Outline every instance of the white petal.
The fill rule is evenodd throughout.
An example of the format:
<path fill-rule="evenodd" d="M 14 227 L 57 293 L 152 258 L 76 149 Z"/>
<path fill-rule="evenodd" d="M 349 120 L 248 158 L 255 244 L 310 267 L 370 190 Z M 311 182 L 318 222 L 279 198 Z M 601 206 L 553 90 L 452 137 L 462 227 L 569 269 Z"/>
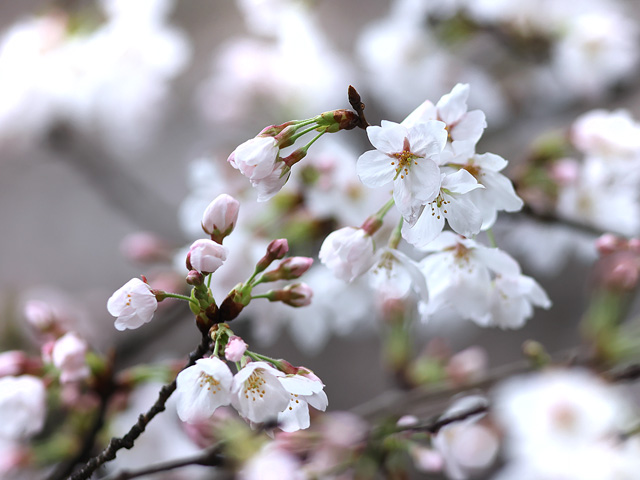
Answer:
<path fill-rule="evenodd" d="M 481 154 L 475 155 L 473 160 L 474 164 L 479 166 L 483 170 L 489 170 L 495 172 L 499 172 L 507 166 L 508 163 L 509 162 L 502 157 L 498 155 L 490 153 Z"/>
<path fill-rule="evenodd" d="M 406 127 L 409 128 L 417 123 L 422 122 L 429 120 L 435 120 L 437 117 L 437 111 L 435 106 L 430 100 L 426 100 L 403 120 L 401 124 Z"/>
<path fill-rule="evenodd" d="M 419 123 L 408 130 L 408 138 L 410 146 L 412 152 L 416 154 L 427 158 L 439 154 L 443 149 L 446 143 L 448 134 L 445 129 L 446 125 L 442 122 L 433 120 L 423 123 Z"/>
<path fill-rule="evenodd" d="M 395 170 L 391 163 L 393 160 L 388 156 L 376 150 L 371 150 L 362 154 L 357 161 L 356 168 L 357 173 L 362 183 L 371 188 L 382 186 L 392 181 L 395 175 Z"/>
<path fill-rule="evenodd" d="M 469 94 L 469 84 L 457 84 L 450 93 L 443 96 L 438 102 L 436 106 L 438 110 L 439 118 L 450 125 L 458 121 L 467 111 L 467 106 L 466 102 Z"/>
<path fill-rule="evenodd" d="M 519 275 L 521 272 L 518 262 L 505 252 L 497 248 L 490 248 L 479 245 L 474 251 L 473 254 L 475 258 L 494 272 L 501 275 Z"/>
<path fill-rule="evenodd" d="M 482 225 L 482 217 L 479 211 L 466 196 L 452 197 L 444 196 L 452 201 L 447 206 L 447 213 L 445 215 L 451 228 L 456 232 L 467 237 L 473 236 L 479 232 Z"/>
<path fill-rule="evenodd" d="M 466 169 L 461 169 L 456 172 L 451 174 L 445 175 L 442 181 L 442 188 L 454 193 L 463 194 L 478 188 L 484 188 Z"/>
<path fill-rule="evenodd" d="M 451 130 L 451 136 L 454 141 L 470 141 L 475 145 L 482 135 L 483 132 L 487 125 L 485 115 L 481 110 L 474 110 L 463 116 L 460 120 Z"/>
<path fill-rule="evenodd" d="M 404 141 L 408 134 L 405 127 L 396 123 L 382 120 L 381 126 L 371 126 L 367 127 L 367 134 L 371 143 L 376 149 L 385 154 L 389 154 L 398 153 L 403 151 Z"/>
<path fill-rule="evenodd" d="M 444 217 L 436 208 L 436 213 L 432 214 L 430 203 L 423 209 L 422 213 L 413 227 L 403 223 L 401 234 L 403 238 L 413 245 L 419 248 L 424 247 L 438 236 L 444 227 Z"/>

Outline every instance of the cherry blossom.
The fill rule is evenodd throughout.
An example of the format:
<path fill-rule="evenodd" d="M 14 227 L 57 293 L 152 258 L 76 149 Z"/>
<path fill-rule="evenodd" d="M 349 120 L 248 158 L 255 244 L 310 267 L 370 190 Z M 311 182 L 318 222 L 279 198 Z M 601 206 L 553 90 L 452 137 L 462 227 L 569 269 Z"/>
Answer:
<path fill-rule="evenodd" d="M 273 173 L 274 167 L 279 156 L 280 148 L 276 139 L 271 136 L 257 136 L 246 141 L 240 145 L 232 152 L 228 158 L 230 164 L 253 182 L 264 179 Z"/>
<path fill-rule="evenodd" d="M 385 247 L 380 249 L 376 253 L 376 261 L 369 272 L 370 283 L 375 290 L 383 299 L 396 298 L 406 298 L 413 290 L 423 302 L 428 300 L 428 291 L 426 281 L 417 263 L 399 250 Z"/>
<path fill-rule="evenodd" d="M 217 357 L 198 359 L 196 364 L 181 371 L 176 378 L 177 386 L 176 392 L 177 396 L 176 406 L 178 415 L 182 421 L 193 423 L 211 417 L 217 408 L 231 403 L 231 387 L 233 376 L 227 364 Z"/>
<path fill-rule="evenodd" d="M 409 224 L 415 223 L 420 207 L 436 198 L 440 185 L 440 172 L 438 166 L 439 156 L 446 142 L 445 126 L 442 122 L 430 121 L 413 125 L 409 127 L 384 120 L 380 126 L 371 126 L 366 129 L 370 141 L 377 150 L 371 150 L 361 155 L 357 163 L 357 173 L 363 183 L 370 188 L 380 187 L 392 181 L 394 185 L 393 192 L 394 201 L 400 212 Z"/>
<path fill-rule="evenodd" d="M 405 240 L 419 248 L 424 247 L 436 238 L 443 230 L 446 219 L 453 230 L 458 233 L 468 237 L 476 234 L 480 231 L 482 224 L 482 214 L 466 194 L 474 190 L 485 188 L 467 171 L 463 169 L 454 173 L 442 175 L 441 187 L 435 199 L 424 206 L 417 221 L 414 225 L 404 224 L 402 228 L 402 235 Z"/>
<path fill-rule="evenodd" d="M 330 269 L 336 277 L 348 282 L 352 282 L 356 278 L 366 272 L 373 264 L 375 260 L 374 253 L 375 246 L 372 238 L 366 231 L 360 228 L 350 227 L 345 227 L 331 233 L 325 239 L 320 249 L 319 256 L 320 261 Z"/>
<path fill-rule="evenodd" d="M 278 425 L 284 432 L 291 432 L 310 427 L 309 406 L 310 405 L 318 410 L 325 411 L 328 404 L 327 396 L 323 390 L 324 386 L 320 379 L 310 372 L 306 374 L 287 375 L 283 377 L 279 377 L 280 382 L 290 395 L 289 405 L 284 410 L 278 414 Z"/>
<path fill-rule="evenodd" d="M 44 384 L 41 379 L 30 375 L 23 375 L 15 377 L 6 377 L 0 378 L 0 436 L 11 439 L 20 439 L 31 436 L 39 432 L 44 424 L 46 413 L 46 396 Z"/>
<path fill-rule="evenodd" d="M 137 278 L 133 278 L 113 294 L 109 299 L 107 303 L 107 308 L 110 314 L 116 317 L 115 326 L 116 330 L 135 329 L 148 322 L 152 319 L 154 313 L 157 308 L 157 300 L 147 283 Z"/>
<path fill-rule="evenodd" d="M 286 375 L 266 362 L 250 362 L 233 377 L 231 389 L 231 403 L 242 416 L 251 422 L 259 423 L 276 419 L 279 413 L 283 411 L 289 404 L 290 398 L 289 394 L 278 379 Z"/>
<path fill-rule="evenodd" d="M 410 114 L 401 124 L 406 125 L 411 125 L 429 120 L 439 120 L 445 123 L 450 143 L 454 146 L 459 142 L 464 142 L 475 146 L 487 125 L 484 112 L 480 110 L 467 111 L 467 100 L 470 88 L 468 84 L 457 84 L 450 93 L 443 96 L 434 106 L 428 99 Z"/>

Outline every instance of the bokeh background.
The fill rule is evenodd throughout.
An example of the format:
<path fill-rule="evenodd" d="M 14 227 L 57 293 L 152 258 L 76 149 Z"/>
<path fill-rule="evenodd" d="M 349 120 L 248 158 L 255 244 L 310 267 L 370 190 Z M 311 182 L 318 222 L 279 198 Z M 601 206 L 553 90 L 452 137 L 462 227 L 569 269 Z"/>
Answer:
<path fill-rule="evenodd" d="M 462 1 L 319 0 L 315 1 L 135 1 L 105 2 L 4 2 L 0 3 L 0 190 L 0 304 L 2 349 L 30 348 L 22 311 L 27 300 L 43 300 L 59 306 L 99 352 L 118 346 L 118 365 L 182 357 L 199 341 L 186 308 L 167 305 L 152 323 L 134 332 L 116 332 L 105 304 L 111 293 L 129 279 L 143 274 L 159 284 L 175 284 L 184 275 L 173 256 L 166 262 L 135 262 L 122 240 L 138 232 L 152 232 L 176 252 L 194 239 L 201 207 L 223 191 L 244 189 L 241 222 L 267 221 L 273 213 L 257 203 L 245 179 L 225 166 L 229 152 L 264 126 L 348 106 L 347 85 L 358 87 L 372 125 L 383 119 L 399 121 L 426 98 L 435 102 L 459 81 L 471 84 L 470 107 L 485 110 L 489 127 L 478 150 L 497 153 L 510 161 L 509 172 L 516 176 L 542 134 L 566 135 L 574 118 L 594 108 L 627 109 L 635 119 L 640 115 L 638 21 L 640 5 L 637 1 L 592 1 L 578 7 L 567 1 L 520 2 L 507 27 L 495 18 L 516 7 L 508 2 L 478 1 L 475 10 Z M 577 326 L 587 298 L 596 226 L 541 231 L 526 214 L 502 215 L 495 229 L 498 244 L 522 261 L 524 272 L 540 281 L 554 304 L 549 311 L 538 310 L 522 330 L 482 329 L 470 323 L 447 319 L 419 328 L 417 347 L 443 337 L 453 352 L 481 344 L 492 367 L 519 359 L 524 340 L 537 339 L 552 353 L 581 344 Z M 395 386 L 382 363 L 377 329 L 373 305 L 346 335 L 331 334 L 322 347 L 308 348 L 282 319 L 260 327 L 262 310 L 249 311 L 236 328 L 263 352 L 311 367 L 325 382 L 331 409 L 350 409 Z M 363 130 L 336 134 L 348 148 L 350 161 L 369 148 Z M 315 249 L 329 229 L 317 227 L 306 248 Z M 590 15 L 583 26 L 569 25 L 577 7 Z M 375 210 L 361 212 L 361 221 Z M 588 31 L 595 37 L 581 39 Z"/>

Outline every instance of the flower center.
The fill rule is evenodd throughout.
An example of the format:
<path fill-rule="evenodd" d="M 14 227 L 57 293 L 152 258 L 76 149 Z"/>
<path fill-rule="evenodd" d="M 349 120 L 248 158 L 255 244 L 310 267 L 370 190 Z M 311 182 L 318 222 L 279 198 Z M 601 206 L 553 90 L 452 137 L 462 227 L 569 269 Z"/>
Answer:
<path fill-rule="evenodd" d="M 205 388 L 209 391 L 215 395 L 215 394 L 222 389 L 219 381 L 214 378 L 214 377 L 203 372 L 201 372 L 199 378 L 199 388 Z"/>
<path fill-rule="evenodd" d="M 247 398 L 251 395 L 253 401 L 256 401 L 257 397 L 263 398 L 265 391 L 263 387 L 266 382 L 263 377 L 258 374 L 254 371 L 248 379 L 244 383 L 245 388 L 244 390 L 245 398 Z"/>
<path fill-rule="evenodd" d="M 396 159 L 390 163 L 395 169 L 396 173 L 394 180 L 399 176 L 403 179 L 408 175 L 410 167 L 414 164 L 417 165 L 415 159 L 423 157 L 412 152 L 411 153 L 409 142 L 407 138 L 404 138 L 403 151 L 401 152 L 391 154 L 390 157 Z"/>
<path fill-rule="evenodd" d="M 436 216 L 437 219 L 440 219 L 441 213 L 447 214 L 448 212 L 446 208 L 446 205 L 451 203 L 451 201 L 445 199 L 441 191 L 436 198 L 431 202 L 429 204 L 431 211 L 432 216 Z"/>

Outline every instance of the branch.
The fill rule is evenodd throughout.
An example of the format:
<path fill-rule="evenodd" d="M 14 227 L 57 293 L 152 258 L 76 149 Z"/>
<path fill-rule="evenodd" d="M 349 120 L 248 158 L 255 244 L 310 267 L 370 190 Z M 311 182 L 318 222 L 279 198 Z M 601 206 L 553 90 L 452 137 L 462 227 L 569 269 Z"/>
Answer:
<path fill-rule="evenodd" d="M 168 399 L 177 387 L 175 378 L 171 383 L 162 387 L 154 404 L 146 413 L 140 415 L 135 425 L 131 427 L 128 433 L 119 438 L 113 437 L 103 452 L 86 463 L 84 467 L 76 473 L 70 477 L 70 480 L 88 480 L 96 470 L 105 463 L 114 459 L 118 450 L 123 448 L 130 449 L 133 447 L 135 441 L 144 431 L 149 422 L 159 413 L 165 410 L 165 405 Z M 189 360 L 184 368 L 190 367 L 208 351 L 210 346 L 210 339 L 207 335 L 203 335 L 201 343 L 189 356 Z"/>
<path fill-rule="evenodd" d="M 214 445 L 196 455 L 182 459 L 160 463 L 152 466 L 133 471 L 124 470 L 107 480 L 128 480 L 152 474 L 176 469 L 192 465 L 209 466 L 220 466 L 225 462 L 220 453 L 220 445 Z"/>
<path fill-rule="evenodd" d="M 355 88 L 351 84 L 348 88 L 348 96 L 349 102 L 352 107 L 358 115 L 360 121 L 358 126 L 363 129 L 366 129 L 370 125 L 365 118 L 364 114 L 365 104 L 361 102 L 361 98 L 359 94 Z"/>

